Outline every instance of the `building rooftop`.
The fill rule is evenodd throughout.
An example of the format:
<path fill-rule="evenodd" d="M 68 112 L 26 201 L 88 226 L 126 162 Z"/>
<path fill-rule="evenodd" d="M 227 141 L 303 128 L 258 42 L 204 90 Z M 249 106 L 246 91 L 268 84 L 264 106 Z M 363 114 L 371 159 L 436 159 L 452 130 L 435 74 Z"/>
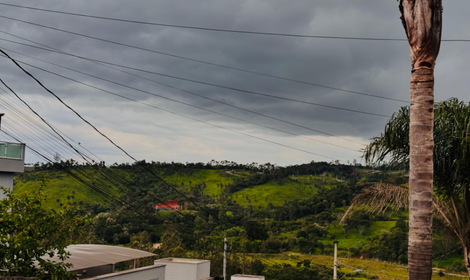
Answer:
<path fill-rule="evenodd" d="M 181 258 L 165 258 L 163 259 L 155 260 L 155 262 L 161 262 L 178 263 L 183 263 L 196 264 L 210 262 L 210 260 L 193 259 Z"/>
<path fill-rule="evenodd" d="M 249 278 L 253 278 L 260 279 L 258 278 L 262 277 L 264 276 L 254 275 L 250 275 L 238 274 L 236 274 L 231 276 L 234 277 L 232 276 L 238 277 Z"/>
<path fill-rule="evenodd" d="M 73 264 L 73 266 L 67 270 L 72 271 L 106 265 L 114 264 L 125 261 L 154 256 L 154 254 L 144 251 L 128 248 L 116 246 L 89 244 L 80 244 L 76 245 L 71 245 L 64 249 L 70 253 L 70 257 L 64 262 Z M 47 256 L 43 258 L 56 261 L 60 261 L 57 257 L 50 258 Z"/>

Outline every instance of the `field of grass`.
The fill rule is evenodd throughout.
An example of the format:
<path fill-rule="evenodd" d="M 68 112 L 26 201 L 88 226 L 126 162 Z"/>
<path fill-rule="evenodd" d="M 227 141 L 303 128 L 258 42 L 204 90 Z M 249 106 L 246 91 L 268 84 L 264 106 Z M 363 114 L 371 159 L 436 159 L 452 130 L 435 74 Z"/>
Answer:
<path fill-rule="evenodd" d="M 317 193 L 317 189 L 315 187 L 303 184 L 293 180 L 291 180 L 284 184 L 280 184 L 272 182 L 244 189 L 233 194 L 233 197 L 236 202 L 242 206 L 245 207 L 250 204 L 256 206 L 267 207 L 269 202 L 276 206 L 283 205 L 287 201 L 308 197 L 312 196 Z"/>
<path fill-rule="evenodd" d="M 99 203 L 102 204 L 106 202 L 106 199 L 101 195 L 92 189 L 85 185 L 84 185 L 65 173 L 54 172 L 46 184 L 46 186 L 43 191 L 47 198 L 44 204 L 44 207 L 51 208 L 59 208 L 59 203 L 55 200 L 59 198 L 61 203 L 69 202 L 66 196 L 74 196 L 74 198 L 69 201 L 78 203 L 82 201 L 87 204 Z M 44 171 L 42 172 L 36 172 L 34 178 L 34 179 L 24 182 L 15 178 L 14 193 L 18 193 L 35 190 L 40 186 L 42 178 L 48 173 Z M 118 197 L 119 192 L 115 187 L 108 184 L 99 184 L 100 188 L 108 194 Z M 87 169 L 86 173 L 90 181 L 93 182 L 96 175 L 93 171 Z"/>
<path fill-rule="evenodd" d="M 375 276 L 379 279 L 388 280 L 403 280 L 408 279 L 407 272 L 407 267 L 405 266 L 392 263 L 368 260 L 363 260 L 355 258 L 339 258 L 340 265 L 339 272 L 343 275 L 360 268 L 362 272 L 355 274 L 352 273 L 345 276 L 343 279 L 351 279 L 360 280 L 370 279 Z M 303 255 L 295 253 L 291 253 L 287 252 L 287 253 L 275 255 L 261 255 L 260 260 L 267 265 L 282 264 L 288 264 L 295 266 L 300 261 L 307 259 L 311 260 L 312 263 L 324 265 L 329 267 L 333 267 L 333 256 L 313 255 Z M 436 270 L 433 275 L 433 279 L 450 280 L 460 280 L 464 278 L 462 277 L 447 275 L 440 277 Z"/>
<path fill-rule="evenodd" d="M 290 178 L 304 184 L 309 185 L 318 185 L 316 186 L 325 185 L 334 185 L 339 183 L 337 179 L 333 177 L 329 176 L 325 176 L 305 175 L 291 175 Z"/>
<path fill-rule="evenodd" d="M 390 231 L 395 225 L 396 221 L 373 221 L 370 227 L 363 235 L 359 233 L 359 230 L 355 229 L 351 230 L 346 234 L 342 229 L 341 225 L 334 225 L 329 227 L 328 231 L 330 235 L 335 236 L 334 240 L 333 239 L 323 240 L 321 241 L 325 244 L 333 244 L 333 241 L 335 240 L 339 242 L 338 247 L 339 251 L 348 250 L 353 247 L 358 247 L 366 244 L 370 242 L 366 239 L 376 236 L 379 236 L 382 231 Z"/>
<path fill-rule="evenodd" d="M 209 195 L 214 196 L 219 195 L 221 192 L 223 187 L 220 187 L 220 184 L 225 185 L 232 184 L 237 176 L 242 176 L 247 175 L 240 172 L 242 174 L 234 173 L 234 174 L 226 172 L 225 169 L 219 170 L 206 170 L 196 170 L 190 174 L 184 173 L 176 173 L 170 176 L 162 176 L 168 182 L 189 189 L 191 185 L 200 184 L 204 182 L 206 186 L 205 193 Z"/>

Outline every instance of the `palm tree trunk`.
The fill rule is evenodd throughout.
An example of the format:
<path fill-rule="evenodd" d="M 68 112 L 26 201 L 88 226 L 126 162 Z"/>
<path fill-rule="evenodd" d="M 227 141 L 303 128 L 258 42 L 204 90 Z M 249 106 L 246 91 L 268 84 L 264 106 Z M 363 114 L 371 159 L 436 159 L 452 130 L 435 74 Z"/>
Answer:
<path fill-rule="evenodd" d="M 432 275 L 432 201 L 433 179 L 433 113 L 434 97 L 433 92 L 434 84 L 433 69 L 421 68 L 412 72 L 411 77 L 410 94 L 411 98 L 410 111 L 410 165 L 409 188 L 410 189 L 409 200 L 410 211 L 409 218 L 409 279 L 431 279 Z"/>
<path fill-rule="evenodd" d="M 409 142 L 410 150 L 409 205 L 410 209 L 409 218 L 409 231 L 408 274 L 410 280 L 431 280 L 432 276 L 432 201 L 433 179 L 433 131 L 434 81 L 434 67 L 440 48 L 442 24 L 442 0 L 400 0 L 399 8 L 402 15 L 401 18 L 409 43 L 412 68 L 411 74 L 410 95 L 411 99 L 410 108 L 410 121 Z"/>

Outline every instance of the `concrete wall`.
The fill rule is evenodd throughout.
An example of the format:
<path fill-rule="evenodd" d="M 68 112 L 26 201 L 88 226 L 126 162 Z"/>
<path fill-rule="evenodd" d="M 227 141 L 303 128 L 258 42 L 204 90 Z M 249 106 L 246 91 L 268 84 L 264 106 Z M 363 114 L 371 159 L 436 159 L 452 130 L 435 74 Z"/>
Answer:
<path fill-rule="evenodd" d="M 150 266 L 113 273 L 94 277 L 90 278 L 81 278 L 79 279 L 96 280 L 100 279 L 107 280 L 165 280 L 165 265 L 153 265 L 155 266 Z"/>
<path fill-rule="evenodd" d="M 196 273 L 197 278 L 195 279 L 199 280 L 204 279 L 210 277 L 210 262 L 205 262 L 197 265 L 197 275 Z"/>
<path fill-rule="evenodd" d="M 169 258 L 165 259 L 155 260 L 154 264 L 166 264 L 166 280 L 199 280 L 211 277 L 210 276 L 210 261 L 204 260 L 198 260 L 179 258 Z"/>
<path fill-rule="evenodd" d="M 13 190 L 13 181 L 14 173 L 4 172 L 0 172 L 0 186 L 2 186 L 11 190 Z M 0 199 L 4 199 L 5 197 L 3 193 L 4 192 L 0 190 Z"/>
<path fill-rule="evenodd" d="M 23 173 L 24 171 L 24 160 L 22 159 L 17 159 L 1 158 L 0 156 L 0 171 L 3 172 L 12 172 Z"/>
<path fill-rule="evenodd" d="M 165 263 L 166 265 L 166 272 L 165 277 L 166 275 L 166 280 L 197 280 L 196 278 L 197 270 L 197 266 L 194 264 L 189 264 L 173 263 L 169 262 L 171 263 Z"/>

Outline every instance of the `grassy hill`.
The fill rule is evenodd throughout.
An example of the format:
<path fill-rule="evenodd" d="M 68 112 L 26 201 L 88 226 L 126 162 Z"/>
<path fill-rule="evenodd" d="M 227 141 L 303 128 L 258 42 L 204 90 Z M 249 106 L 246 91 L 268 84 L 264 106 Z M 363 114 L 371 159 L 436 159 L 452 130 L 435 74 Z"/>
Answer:
<path fill-rule="evenodd" d="M 328 188 L 347 184 L 332 177 L 324 176 L 302 175 L 300 176 L 292 176 L 287 180 L 282 183 L 273 182 L 269 182 L 265 184 L 259 185 L 244 189 L 233 194 L 233 199 L 239 204 L 244 207 L 250 205 L 263 207 L 267 207 L 270 202 L 275 206 L 283 205 L 286 201 L 290 201 L 314 196 L 317 192 L 319 187 Z"/>
<path fill-rule="evenodd" d="M 40 185 L 41 181 L 47 174 L 49 177 L 44 191 L 48 198 L 44 206 L 54 208 L 59 206 L 58 199 L 63 203 L 68 202 L 67 196 L 74 197 L 72 200 L 78 203 L 81 201 L 86 204 L 106 204 L 108 199 L 91 188 L 78 181 L 68 174 L 64 172 L 55 170 L 39 171 L 29 170 L 23 174 L 15 177 L 14 192 L 17 193 L 37 189 Z M 169 175 L 162 169 L 159 175 L 166 181 L 184 189 L 189 190 L 191 185 L 200 184 L 204 182 L 206 186 L 205 193 L 210 195 L 215 196 L 220 194 L 224 185 L 232 184 L 234 180 L 237 176 L 245 176 L 242 172 L 233 174 L 225 171 L 225 169 L 215 170 L 199 169 L 201 170 L 193 170 L 189 173 L 186 172 L 176 173 Z M 92 168 L 78 168 L 71 171 L 84 180 L 93 184 L 109 195 L 117 198 L 122 192 L 120 191 L 101 174 L 105 173 L 108 177 L 119 178 L 119 182 L 131 181 L 132 174 L 130 170 L 116 168 L 104 170 L 100 172 Z"/>
<path fill-rule="evenodd" d="M 267 207 L 270 202 L 276 206 L 282 205 L 287 201 L 313 196 L 317 193 L 318 187 L 330 188 L 334 186 L 344 185 L 345 183 L 332 177 L 326 176 L 300 175 L 302 176 L 292 176 L 281 183 L 271 182 L 246 188 L 234 193 L 232 197 L 239 204 L 245 207 L 249 204 L 256 206 Z M 79 182 L 64 172 L 55 170 L 45 171 L 37 171 L 31 170 L 16 177 L 14 191 L 19 192 L 30 190 L 38 187 L 42 179 L 48 173 L 50 178 L 44 191 L 49 198 L 45 206 L 54 207 L 58 206 L 57 198 L 63 203 L 67 201 L 67 196 L 74 196 L 74 201 L 89 204 L 99 203 L 106 204 L 107 199 L 89 187 Z M 254 172 L 246 171 L 228 171 L 224 169 L 199 169 L 183 170 L 179 172 L 169 172 L 165 168 L 157 172 L 165 181 L 185 190 L 189 190 L 191 186 L 204 183 L 206 186 L 205 193 L 212 196 L 218 196 L 226 185 L 233 184 L 237 178 L 249 176 Z M 107 194 L 117 197 L 122 193 L 95 169 L 91 168 L 82 168 L 78 169 L 72 169 L 74 173 L 89 182 L 93 182 Z M 104 172 L 110 176 L 124 178 L 120 181 L 128 180 L 132 177 L 131 170 L 115 168 L 109 169 Z"/>
<path fill-rule="evenodd" d="M 167 182 L 184 188 L 189 189 L 191 185 L 200 184 L 204 182 L 206 186 L 205 193 L 212 196 L 215 196 L 220 194 L 224 185 L 232 184 L 237 176 L 244 176 L 248 173 L 244 172 L 237 172 L 239 173 L 228 172 L 224 169 L 215 170 L 205 169 L 201 169 L 197 170 L 192 170 L 191 172 L 187 172 L 175 173 L 167 177 L 163 172 L 162 176 Z"/>
<path fill-rule="evenodd" d="M 335 236 L 335 241 L 339 241 L 338 248 L 340 250 L 344 250 L 346 251 L 353 247 L 364 245 L 368 243 L 370 238 L 380 235 L 382 231 L 390 231 L 395 225 L 397 221 L 373 221 L 370 226 L 364 234 L 360 234 L 359 230 L 355 229 L 351 230 L 346 234 L 342 229 L 341 225 L 335 225 L 331 226 L 328 230 L 329 233 Z M 321 241 L 326 244 L 333 244 L 333 240 L 326 239 Z"/>
<path fill-rule="evenodd" d="M 407 266 L 385 262 L 369 260 L 364 260 L 356 258 L 339 258 L 340 265 L 339 270 L 342 273 L 350 273 L 342 279 L 350 279 L 361 280 L 372 279 L 395 280 L 403 280 L 408 279 L 407 270 Z M 315 255 L 305 255 L 289 252 L 285 252 L 287 253 L 275 255 L 264 255 L 260 256 L 260 260 L 267 265 L 280 264 L 289 264 L 296 267 L 298 261 L 309 260 L 313 263 L 324 265 L 329 267 L 333 267 L 333 256 Z M 468 278 L 468 275 L 461 274 L 459 275 L 438 275 L 438 269 L 434 270 L 432 279 L 451 280 L 460 280 L 464 278 Z M 360 273 L 351 273 L 355 269 L 362 269 Z"/>
<path fill-rule="evenodd" d="M 71 176 L 65 173 L 58 171 L 51 172 L 49 171 L 34 171 L 23 174 L 25 175 L 15 177 L 14 193 L 19 193 L 38 189 L 42 180 L 47 174 L 49 178 L 46 183 L 46 186 L 43 190 L 47 198 L 45 205 L 46 207 L 55 208 L 59 207 L 59 203 L 64 203 L 69 201 L 68 196 L 71 202 L 93 204 L 97 203 L 102 204 L 106 203 L 107 199 L 89 187 L 76 180 Z M 101 175 L 90 169 L 80 170 L 80 174 L 76 171 L 73 172 L 76 174 L 87 178 L 90 182 L 102 182 Z M 105 192 L 113 196 L 118 197 L 119 191 L 113 186 L 109 184 L 96 184 Z M 58 198 L 61 202 L 56 202 Z"/>
<path fill-rule="evenodd" d="M 316 187 L 309 186 L 293 180 L 283 184 L 279 184 L 274 182 L 270 182 L 262 185 L 254 186 L 253 187 L 244 189 L 233 194 L 234 201 L 235 201 L 242 206 L 246 207 L 250 204 L 256 206 L 267 207 L 270 202 L 275 206 L 279 206 L 283 204 L 287 201 L 313 196 L 317 191 Z"/>

